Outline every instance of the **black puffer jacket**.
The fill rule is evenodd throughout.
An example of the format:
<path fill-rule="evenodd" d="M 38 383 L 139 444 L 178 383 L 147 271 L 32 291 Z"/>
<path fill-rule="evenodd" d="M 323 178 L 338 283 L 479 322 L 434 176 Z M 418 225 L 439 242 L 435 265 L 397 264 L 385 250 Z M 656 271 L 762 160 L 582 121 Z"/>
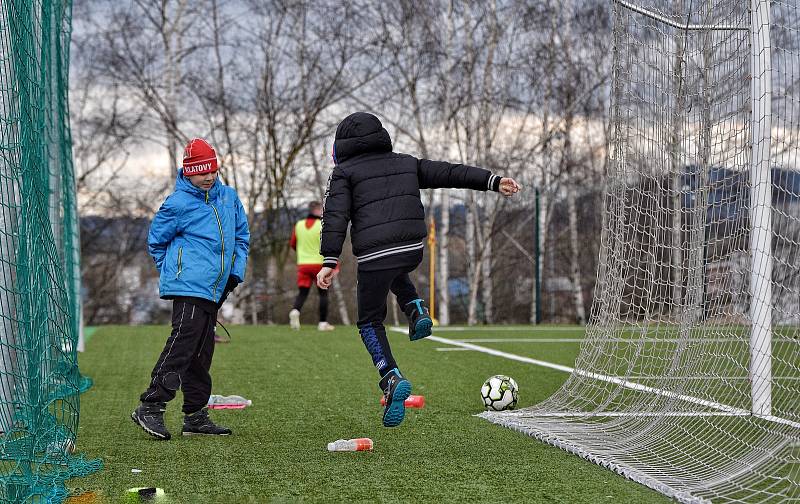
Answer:
<path fill-rule="evenodd" d="M 420 188 L 465 188 L 479 190 L 498 190 L 501 178 L 481 168 L 438 161 L 431 161 L 393 152 L 390 136 L 376 116 L 360 111 L 345 118 L 337 127 L 334 148 L 334 169 L 329 178 L 324 205 L 321 238 L 321 251 L 325 266 L 335 267 L 347 232 L 348 222 L 352 222 L 351 237 L 354 252 L 360 265 L 392 256 L 422 250 L 427 233 L 424 210 L 420 196 Z"/>

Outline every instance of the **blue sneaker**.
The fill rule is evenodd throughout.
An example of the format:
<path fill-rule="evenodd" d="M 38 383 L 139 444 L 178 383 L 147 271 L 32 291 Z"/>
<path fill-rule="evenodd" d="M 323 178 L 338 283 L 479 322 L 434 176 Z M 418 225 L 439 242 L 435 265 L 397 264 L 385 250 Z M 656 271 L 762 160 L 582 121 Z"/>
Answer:
<path fill-rule="evenodd" d="M 405 305 L 404 310 L 409 319 L 409 339 L 413 341 L 421 339 L 431 335 L 433 322 L 430 316 L 428 308 L 424 305 L 424 301 L 420 299 L 416 299 Z"/>
<path fill-rule="evenodd" d="M 404 401 L 410 396 L 412 387 L 411 383 L 403 377 L 397 368 L 394 368 L 381 379 L 379 386 L 383 390 L 386 403 L 383 414 L 383 425 L 386 427 L 393 427 L 397 426 L 403 421 L 405 413 L 405 408 Z"/>

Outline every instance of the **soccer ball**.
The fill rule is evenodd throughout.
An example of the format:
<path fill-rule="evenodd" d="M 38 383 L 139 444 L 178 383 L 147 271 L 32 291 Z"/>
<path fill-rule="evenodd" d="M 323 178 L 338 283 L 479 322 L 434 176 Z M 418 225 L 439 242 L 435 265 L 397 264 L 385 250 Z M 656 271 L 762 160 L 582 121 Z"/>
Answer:
<path fill-rule="evenodd" d="M 496 375 L 487 379 L 481 387 L 481 395 L 486 410 L 491 410 L 500 411 L 513 409 L 516 406 L 518 398 L 518 387 L 516 382 L 510 377 L 503 375 Z"/>

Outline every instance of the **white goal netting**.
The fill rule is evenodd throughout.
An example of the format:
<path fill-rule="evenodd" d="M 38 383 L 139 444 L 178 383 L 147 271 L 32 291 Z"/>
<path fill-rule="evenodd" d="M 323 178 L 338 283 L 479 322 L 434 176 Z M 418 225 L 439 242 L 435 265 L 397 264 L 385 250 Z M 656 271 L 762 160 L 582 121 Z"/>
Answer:
<path fill-rule="evenodd" d="M 800 11 L 797 1 L 669 0 L 614 1 L 613 131 L 606 191 L 600 264 L 591 320 L 572 374 L 550 399 L 521 411 L 481 414 L 492 422 L 511 427 L 609 468 L 683 502 L 800 502 L 800 159 Z"/>

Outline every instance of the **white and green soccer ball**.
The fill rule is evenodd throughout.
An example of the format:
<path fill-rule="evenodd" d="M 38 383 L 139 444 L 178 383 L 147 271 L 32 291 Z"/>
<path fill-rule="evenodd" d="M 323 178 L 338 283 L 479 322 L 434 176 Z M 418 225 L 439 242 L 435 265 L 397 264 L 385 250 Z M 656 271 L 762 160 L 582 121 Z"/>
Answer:
<path fill-rule="evenodd" d="M 516 406 L 518 398 L 518 387 L 516 382 L 511 377 L 503 375 L 496 375 L 487 379 L 481 387 L 481 395 L 486 410 L 503 411 L 512 409 Z"/>

